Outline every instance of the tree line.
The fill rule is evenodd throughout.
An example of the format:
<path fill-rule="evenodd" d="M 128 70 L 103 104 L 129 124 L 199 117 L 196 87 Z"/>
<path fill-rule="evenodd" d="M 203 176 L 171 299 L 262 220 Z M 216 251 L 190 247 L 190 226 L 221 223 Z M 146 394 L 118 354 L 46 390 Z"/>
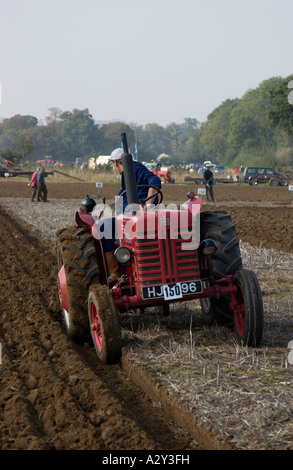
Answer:
<path fill-rule="evenodd" d="M 131 153 L 134 153 L 139 161 L 147 161 L 156 160 L 160 155 L 162 163 L 171 164 L 180 164 L 201 163 L 206 160 L 231 167 L 251 165 L 293 166 L 293 100 L 289 100 L 290 88 L 293 88 L 293 74 L 286 78 L 274 77 L 264 81 L 255 89 L 248 90 L 242 98 L 228 99 L 222 103 L 209 114 L 206 121 L 201 123 L 195 118 L 187 118 L 180 124 L 173 122 L 164 127 L 155 123 L 149 123 L 144 126 L 133 123 L 115 122 L 100 124 L 96 123 L 88 109 L 81 110 L 63 111 L 58 108 L 49 108 L 44 124 L 40 124 L 35 116 L 17 115 L 0 122 L 0 156 L 13 162 L 36 161 L 50 155 L 54 161 L 65 163 L 74 163 L 77 157 L 87 162 L 90 157 L 110 154 L 113 149 L 120 146 L 120 137 L 122 132 L 126 132 Z"/>

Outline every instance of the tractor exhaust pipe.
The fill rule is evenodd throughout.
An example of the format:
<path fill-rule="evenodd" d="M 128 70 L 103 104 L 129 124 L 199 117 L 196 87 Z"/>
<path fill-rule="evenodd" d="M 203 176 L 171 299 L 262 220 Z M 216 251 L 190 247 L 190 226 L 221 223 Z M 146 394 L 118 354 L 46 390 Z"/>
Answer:
<path fill-rule="evenodd" d="M 122 133 L 121 135 L 123 146 L 124 154 L 122 155 L 123 171 L 127 197 L 128 205 L 133 204 L 139 204 L 135 175 L 133 165 L 133 158 L 130 153 L 129 155 L 127 142 L 126 133 Z"/>

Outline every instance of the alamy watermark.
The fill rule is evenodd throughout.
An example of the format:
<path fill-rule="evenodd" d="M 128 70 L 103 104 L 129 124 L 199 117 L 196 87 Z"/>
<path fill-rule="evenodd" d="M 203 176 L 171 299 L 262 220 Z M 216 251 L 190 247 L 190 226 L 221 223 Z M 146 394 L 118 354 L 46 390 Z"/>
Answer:
<path fill-rule="evenodd" d="M 96 221 L 93 233 L 94 237 L 96 232 L 96 237 L 102 240 L 119 239 L 126 239 L 129 241 L 135 239 L 180 239 L 182 250 L 192 250 L 197 249 L 200 239 L 200 204 L 192 204 L 187 207 L 183 204 L 178 212 L 177 206 L 174 203 L 167 206 L 160 204 L 158 206 L 150 205 L 143 208 L 138 204 L 132 204 L 123 208 L 121 198 L 115 198 L 115 214 L 107 204 L 97 204 L 94 208 L 92 215 Z M 115 218 L 117 223 L 112 223 Z"/>

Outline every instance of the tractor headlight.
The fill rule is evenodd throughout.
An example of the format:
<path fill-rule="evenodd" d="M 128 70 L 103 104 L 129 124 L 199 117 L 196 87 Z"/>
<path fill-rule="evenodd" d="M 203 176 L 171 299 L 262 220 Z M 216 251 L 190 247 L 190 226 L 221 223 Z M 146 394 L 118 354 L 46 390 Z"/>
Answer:
<path fill-rule="evenodd" d="M 115 257 L 118 262 L 122 264 L 126 264 L 131 258 L 131 251 L 126 247 L 119 247 L 115 250 L 114 255 Z"/>
<path fill-rule="evenodd" d="M 215 242 L 213 240 L 209 239 L 206 239 L 202 241 L 199 246 L 199 250 L 205 255 L 209 255 L 214 254 L 217 250 L 217 246 Z"/>

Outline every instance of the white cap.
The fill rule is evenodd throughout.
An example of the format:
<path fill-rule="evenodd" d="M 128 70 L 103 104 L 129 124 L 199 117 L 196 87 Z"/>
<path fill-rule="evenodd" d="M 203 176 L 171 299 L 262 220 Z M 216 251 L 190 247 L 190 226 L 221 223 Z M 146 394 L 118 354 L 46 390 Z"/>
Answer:
<path fill-rule="evenodd" d="M 121 160 L 122 155 L 124 154 L 124 150 L 121 148 L 117 148 L 112 151 L 110 160 L 112 161 L 117 160 Z"/>

